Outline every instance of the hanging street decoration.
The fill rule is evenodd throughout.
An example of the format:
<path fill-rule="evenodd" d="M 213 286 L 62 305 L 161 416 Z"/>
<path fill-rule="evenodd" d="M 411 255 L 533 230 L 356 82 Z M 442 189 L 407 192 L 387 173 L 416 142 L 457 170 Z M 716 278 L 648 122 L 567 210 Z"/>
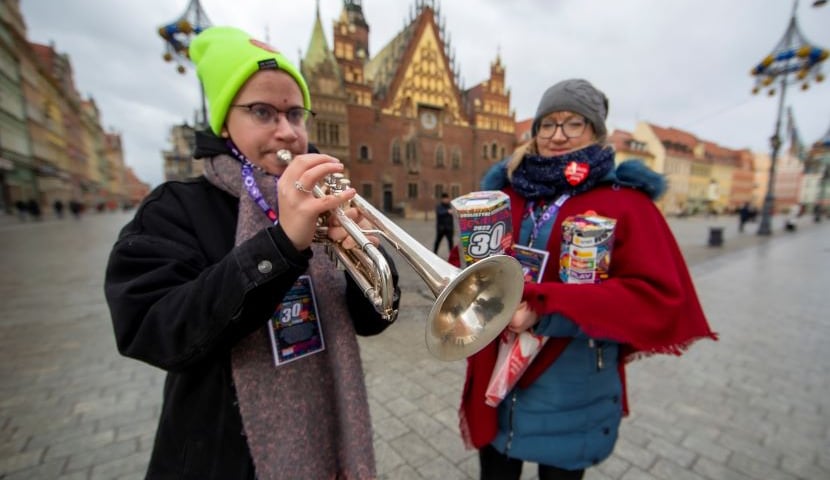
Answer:
<path fill-rule="evenodd" d="M 198 0 L 190 0 L 188 7 L 179 18 L 158 28 L 158 32 L 165 42 L 165 52 L 162 56 L 166 62 L 176 61 L 178 73 L 184 74 L 186 70 L 185 65 L 189 60 L 188 50 L 191 39 L 211 25 L 209 20 Z"/>
<path fill-rule="evenodd" d="M 793 14 L 785 34 L 770 54 L 751 70 L 751 74 L 756 77 L 756 82 L 752 92 L 756 94 L 766 87 L 770 96 L 776 93 L 773 83 L 777 77 L 786 78 L 789 74 L 794 74 L 795 80 L 801 83 L 802 90 L 808 90 L 811 79 L 816 82 L 821 82 L 825 78 L 820 69 L 822 62 L 827 59 L 830 54 L 827 50 L 811 44 L 805 39 L 798 26 L 795 16 Z"/>

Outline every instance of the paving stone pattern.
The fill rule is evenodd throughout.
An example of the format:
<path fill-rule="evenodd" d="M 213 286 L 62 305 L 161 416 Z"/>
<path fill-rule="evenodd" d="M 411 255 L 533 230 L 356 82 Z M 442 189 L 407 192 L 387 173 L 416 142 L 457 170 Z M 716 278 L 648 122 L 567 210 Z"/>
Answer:
<path fill-rule="evenodd" d="M 817 224 L 804 217 L 795 233 L 784 232 L 777 217 L 772 237 L 755 236 L 756 224 L 749 224 L 745 233 L 738 233 L 735 217 L 677 219 L 669 222 L 691 267 L 701 301 L 720 342 L 697 342 L 684 357 L 653 357 L 637 361 L 627 370 L 632 414 L 624 421 L 614 455 L 586 474 L 586 480 L 664 480 L 830 479 L 830 301 L 830 220 Z M 77 221 L 72 219 L 20 222 L 13 217 L 0 216 L 0 451 L 0 479 L 141 479 L 144 475 L 160 406 L 163 372 L 117 354 L 102 289 L 103 272 L 110 246 L 130 214 L 90 214 Z M 424 343 L 426 317 L 434 297 L 401 259 L 402 315 L 383 335 L 360 340 L 369 393 L 379 473 L 382 479 L 475 479 L 478 474 L 477 455 L 464 449 L 458 435 L 457 410 L 465 362 L 441 362 L 429 356 Z M 431 220 L 398 220 L 416 239 L 431 248 L 434 230 Z M 707 240 L 710 227 L 724 228 L 724 246 L 709 247 Z M 535 479 L 535 465 L 527 465 L 522 479 Z"/>

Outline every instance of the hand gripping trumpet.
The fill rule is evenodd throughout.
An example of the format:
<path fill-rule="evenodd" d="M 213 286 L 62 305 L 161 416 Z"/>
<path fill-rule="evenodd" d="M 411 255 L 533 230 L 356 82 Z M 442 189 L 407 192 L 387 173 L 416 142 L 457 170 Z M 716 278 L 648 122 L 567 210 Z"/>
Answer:
<path fill-rule="evenodd" d="M 358 246 L 352 249 L 345 249 L 339 244 L 330 242 L 326 236 L 325 218 L 318 219 L 318 232 L 314 241 L 326 242 L 330 253 L 349 273 L 378 312 L 387 320 L 394 321 L 398 313 L 393 306 L 394 288 L 390 266 L 381 251 L 367 238 L 366 234 L 378 235 L 401 255 L 430 289 L 436 300 L 430 311 L 426 327 L 426 342 L 429 352 L 438 359 L 446 361 L 460 360 L 476 353 L 496 338 L 507 325 L 521 300 L 525 280 L 519 262 L 508 255 L 493 255 L 461 270 L 446 262 L 391 221 L 358 194 L 354 196 L 350 205 L 341 205 L 327 214 L 335 216 Z M 309 190 L 317 198 L 344 191 L 351 182 L 341 174 L 332 174 L 319 185 L 315 185 Z M 364 230 L 346 215 L 344 207 L 354 206 L 375 228 L 371 230 Z M 292 153 L 281 149 L 276 155 L 284 162 L 290 162 Z"/>

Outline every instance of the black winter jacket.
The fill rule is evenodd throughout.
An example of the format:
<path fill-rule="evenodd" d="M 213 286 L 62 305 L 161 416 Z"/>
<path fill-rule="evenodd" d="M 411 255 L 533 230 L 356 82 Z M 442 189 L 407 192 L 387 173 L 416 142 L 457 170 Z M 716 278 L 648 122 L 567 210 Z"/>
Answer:
<path fill-rule="evenodd" d="M 111 253 L 106 273 L 105 292 L 119 352 L 167 371 L 163 405 L 146 478 L 229 479 L 254 478 L 253 466 L 244 434 L 231 374 L 230 351 L 236 342 L 264 325 L 287 291 L 308 266 L 312 251 L 297 251 L 278 225 L 262 230 L 234 249 L 239 200 L 213 186 L 203 177 L 191 181 L 163 183 L 147 197 L 131 222 L 123 228 Z M 358 335 L 377 335 L 389 325 L 376 312 L 350 277 L 347 282 L 348 306 Z"/>

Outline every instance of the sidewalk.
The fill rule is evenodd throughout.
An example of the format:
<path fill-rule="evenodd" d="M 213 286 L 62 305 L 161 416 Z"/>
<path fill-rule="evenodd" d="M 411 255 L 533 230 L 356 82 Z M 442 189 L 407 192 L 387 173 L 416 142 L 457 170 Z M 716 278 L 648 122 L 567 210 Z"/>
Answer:
<path fill-rule="evenodd" d="M 586 475 L 586 480 L 830 479 L 830 356 L 826 347 L 830 342 L 830 294 L 830 220 L 815 225 L 810 218 L 794 233 L 783 232 L 776 222 L 771 237 L 757 237 L 753 223 L 742 236 L 737 233 L 737 220 L 732 217 L 670 221 L 685 255 L 696 247 L 702 254 L 689 261 L 698 292 L 713 328 L 721 334 L 720 342 L 702 341 L 682 357 L 655 357 L 633 363 L 628 373 L 632 415 L 624 421 L 615 455 Z M 118 213 L 88 214 L 79 221 L 68 219 L 30 223 L 0 222 L 0 294 L 4 300 L 0 305 L 0 478 L 5 480 L 40 479 L 143 479 L 160 405 L 163 372 L 117 354 L 102 291 L 104 264 L 118 230 L 131 214 Z M 456 415 L 465 362 L 440 362 L 429 355 L 425 346 L 425 318 L 435 299 L 407 265 L 399 265 L 403 295 L 400 319 L 382 335 L 360 340 L 370 399 L 379 472 L 382 479 L 477 479 L 476 453 L 463 449 L 458 433 Z M 406 220 L 398 223 L 431 248 L 433 222 Z M 724 222 L 724 247 L 706 247 L 709 224 Z M 534 469 L 527 468 L 524 479 L 534 478 Z"/>

